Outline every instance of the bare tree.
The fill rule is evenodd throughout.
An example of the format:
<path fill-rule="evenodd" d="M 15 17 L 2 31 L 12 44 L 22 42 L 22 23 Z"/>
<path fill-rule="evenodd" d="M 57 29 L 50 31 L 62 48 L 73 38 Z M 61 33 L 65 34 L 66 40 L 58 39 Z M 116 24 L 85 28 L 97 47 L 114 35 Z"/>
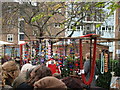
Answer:
<path fill-rule="evenodd" d="M 85 18 L 90 19 L 94 21 L 99 21 L 103 22 L 106 18 L 112 14 L 113 14 L 114 10 L 119 7 L 116 3 L 112 2 L 67 2 L 69 3 L 63 2 L 35 2 L 37 3 L 29 2 L 24 2 L 20 3 L 10 3 L 12 4 L 8 6 L 8 4 L 4 3 L 3 4 L 3 12 L 7 12 L 7 11 L 11 10 L 11 12 L 12 13 L 8 14 L 3 13 L 5 18 L 7 19 L 3 20 L 3 24 L 8 25 L 6 24 L 16 26 L 18 27 L 18 24 L 16 23 L 18 19 L 15 18 L 22 18 L 27 25 L 29 25 L 30 28 L 31 26 L 31 32 L 34 31 L 34 35 L 38 38 L 44 36 L 50 36 L 59 37 L 61 33 L 66 32 L 64 31 L 72 27 L 72 31 L 68 36 L 70 38 L 76 29 L 76 26 L 83 26 L 87 24 L 85 23 L 84 22 Z M 103 8 L 108 5 L 108 4 L 110 5 L 106 8 L 109 10 L 109 13 L 105 13 L 104 9 Z M 53 27 L 56 23 L 57 24 L 59 25 L 59 29 L 53 29 Z M 27 30 L 23 32 L 27 35 Z M 96 27 L 98 27 L 97 24 Z"/>

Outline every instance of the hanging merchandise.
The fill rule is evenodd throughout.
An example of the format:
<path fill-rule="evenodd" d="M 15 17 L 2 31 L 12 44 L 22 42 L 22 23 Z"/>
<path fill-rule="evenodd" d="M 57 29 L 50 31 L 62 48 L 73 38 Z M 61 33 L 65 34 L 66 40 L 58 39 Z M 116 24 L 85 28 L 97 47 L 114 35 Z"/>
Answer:
<path fill-rule="evenodd" d="M 59 60 L 58 58 L 59 65 L 62 73 L 63 75 L 63 70 L 64 68 L 63 64 L 64 54 L 63 43 L 64 43 L 62 39 L 60 42 L 59 40 Z"/>
<path fill-rule="evenodd" d="M 34 43 L 34 41 L 31 41 L 31 57 L 34 58 L 35 54 Z"/>
<path fill-rule="evenodd" d="M 83 64 L 82 55 L 83 57 L 82 52 L 82 40 L 81 38 L 79 42 L 80 44 L 80 52 L 79 50 L 80 56 L 80 72 L 82 79 L 83 83 L 87 85 L 90 85 L 91 81 L 92 82 L 94 75 L 95 70 L 96 58 L 96 48 L 97 38 L 96 36 L 95 38 L 96 34 L 87 34 L 89 35 L 82 36 L 82 38 L 85 37 L 92 37 L 90 38 L 94 39 L 94 43 L 93 54 L 93 59 L 91 64 L 91 68 L 90 73 L 91 71 L 90 76 L 90 77 L 88 81 L 86 81 L 86 79 L 83 67 Z M 94 38 L 91 36 L 94 35 Z"/>
<path fill-rule="evenodd" d="M 70 42 L 70 58 L 69 62 L 68 66 L 69 65 L 70 74 L 71 76 L 73 71 L 74 65 L 74 46 L 73 41 L 75 40 L 71 39 Z"/>
<path fill-rule="evenodd" d="M 107 49 L 105 52 L 105 56 L 104 67 L 104 71 L 107 72 L 108 72 L 109 66 L 109 51 Z"/>
<path fill-rule="evenodd" d="M 40 64 L 39 59 L 39 41 L 35 40 L 37 41 L 32 41 L 31 44 L 31 55 L 32 53 L 31 58 L 31 63 L 34 65 Z"/>
<path fill-rule="evenodd" d="M 47 41 L 49 42 L 48 45 L 48 59 L 52 58 L 51 57 L 51 40 Z"/>
<path fill-rule="evenodd" d="M 104 72 L 108 72 L 109 68 L 109 51 L 107 50 L 102 50 L 101 57 L 101 69 L 100 67 L 101 74 L 104 74 Z"/>
<path fill-rule="evenodd" d="M 100 58 L 101 62 L 101 70 L 100 68 L 101 74 L 104 74 L 104 52 L 102 52 L 101 55 L 101 60 Z"/>
<path fill-rule="evenodd" d="M 64 65 L 63 65 L 64 53 L 63 49 L 64 50 L 63 48 L 63 44 L 64 44 L 63 40 L 60 40 L 58 46 L 59 46 L 58 49 L 59 56 L 58 57 L 58 62 L 57 60 L 58 64 L 59 68 L 60 66 L 61 74 L 63 74 L 63 71 Z"/>
<path fill-rule="evenodd" d="M 29 61 L 29 44 L 27 42 L 24 46 L 24 64 L 28 63 Z"/>
<path fill-rule="evenodd" d="M 48 51 L 47 40 L 45 40 L 45 63 L 48 59 Z"/>
<path fill-rule="evenodd" d="M 54 59 L 53 52 L 52 48 L 53 50 L 52 46 L 53 48 L 53 44 L 51 40 L 49 40 L 48 47 L 48 59 L 46 63 L 46 66 L 50 68 L 52 72 L 52 74 L 57 73 L 61 73 L 60 67 L 59 63 L 60 64 L 58 61 L 58 59 Z M 47 56 L 47 53 L 46 54 Z"/>
<path fill-rule="evenodd" d="M 46 51 L 47 53 L 46 49 L 47 51 L 46 40 L 44 40 L 44 63 L 47 59 L 46 54 L 47 56 Z"/>
<path fill-rule="evenodd" d="M 59 43 L 59 49 L 58 47 L 59 51 L 59 56 L 60 54 L 59 59 L 59 63 L 61 71 L 61 76 L 64 77 L 68 76 L 69 72 L 68 67 L 68 63 L 66 54 L 67 52 L 66 53 L 67 48 L 66 44 L 67 46 L 66 41 L 67 40 L 62 39 Z"/>
<path fill-rule="evenodd" d="M 39 57 L 39 41 L 36 41 L 35 45 L 35 49 L 36 55 L 35 56 L 36 64 L 40 64 Z"/>
<path fill-rule="evenodd" d="M 79 42 L 76 40 L 74 40 L 75 48 L 74 46 L 75 50 L 75 56 L 74 54 L 75 58 L 75 71 L 77 75 L 78 75 L 78 74 L 80 70 L 80 66 L 79 57 L 79 53 L 78 46 L 76 42 Z"/>
<path fill-rule="evenodd" d="M 32 65 L 36 65 L 35 54 L 36 56 L 35 45 L 35 41 L 31 41 L 31 61 Z"/>
<path fill-rule="evenodd" d="M 59 42 L 59 60 L 58 61 L 61 68 L 62 70 L 63 66 L 63 49 L 62 45 L 64 45 L 62 43 L 64 42 L 60 41 Z"/>
<path fill-rule="evenodd" d="M 39 49 L 40 53 L 40 62 L 43 63 L 46 61 L 46 40 L 42 40 L 39 47 L 40 47 L 40 51 Z"/>
<path fill-rule="evenodd" d="M 79 72 L 78 72 L 80 67 L 79 66 L 79 61 L 78 54 L 79 56 L 77 47 L 76 42 L 78 42 L 74 39 L 71 39 L 70 47 L 70 51 L 71 61 L 71 66 L 70 64 L 71 69 L 69 70 L 73 71 L 70 73 L 73 74 L 77 75 Z"/>

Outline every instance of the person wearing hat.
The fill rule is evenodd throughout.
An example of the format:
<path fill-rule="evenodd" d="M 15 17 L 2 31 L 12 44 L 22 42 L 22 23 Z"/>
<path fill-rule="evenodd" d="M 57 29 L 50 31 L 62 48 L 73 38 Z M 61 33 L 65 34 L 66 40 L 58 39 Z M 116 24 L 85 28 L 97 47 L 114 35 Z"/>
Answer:
<path fill-rule="evenodd" d="M 18 77 L 20 71 L 18 66 L 16 65 L 15 61 L 9 61 L 5 62 L 2 66 L 2 82 L 4 87 L 4 85 L 8 85 L 12 86 L 12 84 L 15 78 Z"/>
<path fill-rule="evenodd" d="M 14 80 L 13 85 L 12 83 L 13 88 L 18 88 L 16 87 L 27 80 L 26 77 L 27 79 L 27 73 L 30 72 L 28 71 L 33 69 L 37 66 L 33 66 L 32 64 L 27 63 L 23 65 L 20 72 L 18 77 Z"/>
<path fill-rule="evenodd" d="M 42 88 L 43 89 L 47 88 L 45 89 L 50 88 L 54 88 L 63 90 L 67 90 L 67 86 L 64 84 L 66 83 L 64 83 L 60 80 L 52 76 L 47 76 L 35 82 L 33 86 L 34 86 L 34 89 L 40 88 L 38 89 Z"/>
<path fill-rule="evenodd" d="M 48 76 L 52 76 L 52 73 L 50 69 L 44 65 L 39 65 L 34 68 L 30 70 L 28 70 L 28 72 L 26 74 L 26 81 L 22 83 L 16 87 L 16 90 L 19 89 L 23 88 L 31 90 L 33 90 L 34 87 L 33 86 L 34 83 L 44 77 Z"/>

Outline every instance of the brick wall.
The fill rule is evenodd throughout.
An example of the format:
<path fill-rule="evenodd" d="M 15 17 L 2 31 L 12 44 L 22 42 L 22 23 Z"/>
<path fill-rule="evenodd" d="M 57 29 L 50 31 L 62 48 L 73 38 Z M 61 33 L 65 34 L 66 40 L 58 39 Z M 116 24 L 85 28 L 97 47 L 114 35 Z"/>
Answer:
<path fill-rule="evenodd" d="M 119 7 L 116 11 L 115 25 L 115 37 L 116 39 L 120 39 L 120 9 Z M 120 60 L 120 55 L 116 53 L 118 49 L 119 51 L 120 49 L 120 44 L 118 44 L 118 41 L 115 41 L 115 59 Z M 120 1 L 118 4 L 120 5 Z"/>

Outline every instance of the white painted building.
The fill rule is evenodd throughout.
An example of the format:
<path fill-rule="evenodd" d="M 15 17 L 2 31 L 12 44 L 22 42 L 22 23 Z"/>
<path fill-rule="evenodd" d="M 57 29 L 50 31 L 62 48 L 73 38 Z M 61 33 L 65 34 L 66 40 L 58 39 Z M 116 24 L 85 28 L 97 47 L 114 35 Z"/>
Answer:
<path fill-rule="evenodd" d="M 100 20 L 99 18 L 95 20 L 95 19 L 90 17 L 89 19 L 88 15 L 83 21 L 83 23 L 87 24 L 84 26 L 76 26 L 76 31 L 73 32 L 75 33 L 71 36 L 74 37 L 80 36 L 91 33 L 95 33 L 99 35 L 104 38 L 115 38 L 115 12 L 114 15 L 112 15 L 109 17 L 105 19 L 105 21 Z M 109 52 L 113 52 L 113 60 L 114 58 L 115 44 L 115 42 L 107 42 L 103 43 L 100 43 L 100 44 L 109 46 Z M 70 28 L 66 30 L 65 35 L 66 36 L 68 36 L 72 31 L 71 25 Z M 109 11 L 105 8 L 103 8 L 104 12 L 107 14 Z M 97 28 L 96 27 L 97 24 L 101 24 L 101 26 Z M 76 17 L 75 19 L 77 19 Z"/>

